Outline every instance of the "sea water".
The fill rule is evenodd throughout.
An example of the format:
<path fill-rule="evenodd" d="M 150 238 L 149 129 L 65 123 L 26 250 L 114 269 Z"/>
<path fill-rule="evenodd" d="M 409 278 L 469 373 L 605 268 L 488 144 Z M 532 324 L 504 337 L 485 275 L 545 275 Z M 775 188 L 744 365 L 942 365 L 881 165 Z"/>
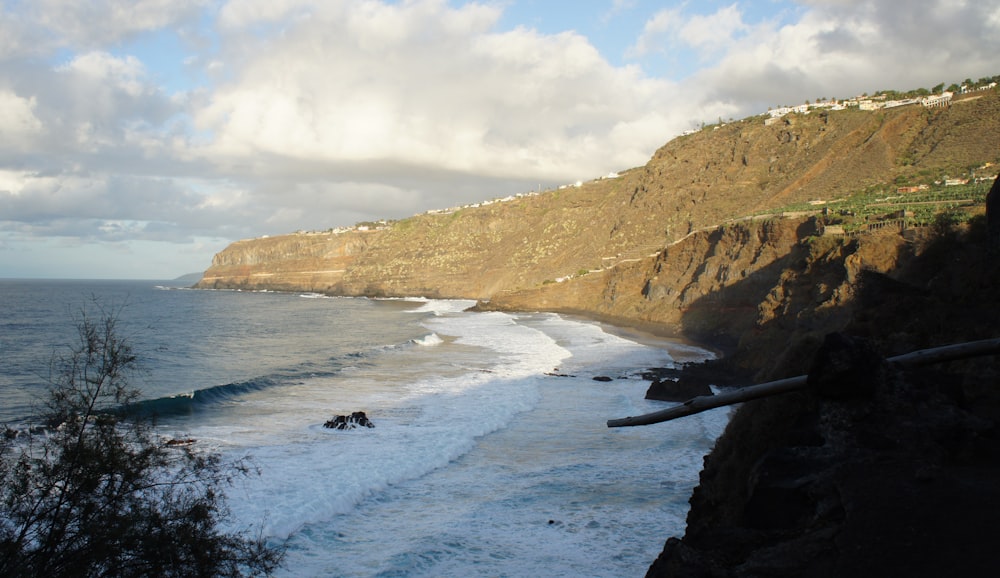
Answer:
<path fill-rule="evenodd" d="M 195 439 L 197 446 L 232 459 L 249 457 L 261 473 L 239 481 L 227 491 L 231 528 L 261 531 L 273 543 L 288 547 L 283 576 L 616 576 L 643 574 L 669 536 L 683 534 L 689 498 L 704 457 L 729 418 L 725 408 L 653 427 L 608 429 L 605 420 L 663 409 L 665 403 L 645 400 L 642 370 L 711 356 L 708 352 L 676 342 L 624 339 L 595 323 L 541 313 L 523 314 L 468 312 L 470 301 L 348 299 L 306 294 L 182 290 L 147 282 L 80 282 L 0 281 L 0 347 L 8 366 L 0 368 L 0 422 L 19 423 L 32 414 L 50 356 L 73 342 L 73 314 L 93 300 L 119 315 L 119 326 L 133 343 L 145 370 L 138 382 L 166 437 Z M 322 427 L 326 419 L 356 411 L 365 411 L 376 427 L 341 431 Z"/>

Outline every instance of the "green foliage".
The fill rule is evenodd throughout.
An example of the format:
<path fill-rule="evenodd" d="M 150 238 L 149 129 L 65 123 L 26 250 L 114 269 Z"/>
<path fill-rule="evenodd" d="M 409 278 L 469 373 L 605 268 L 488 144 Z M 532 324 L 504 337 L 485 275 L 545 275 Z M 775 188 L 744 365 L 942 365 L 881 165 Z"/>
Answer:
<path fill-rule="evenodd" d="M 414 226 L 414 224 L 418 217 L 410 217 L 405 219 L 400 220 L 394 223 L 393 229 L 399 232 L 403 232 L 411 230 Z"/>
<path fill-rule="evenodd" d="M 768 213 L 825 211 L 824 221 L 828 224 L 844 225 L 846 231 L 853 231 L 868 224 L 882 220 L 898 218 L 900 212 L 905 210 L 908 226 L 939 226 L 939 214 L 947 211 L 947 218 L 954 224 L 967 221 L 975 213 L 961 209 L 984 205 L 990 184 L 983 182 L 956 186 L 930 185 L 926 191 L 901 193 L 896 191 L 896 187 L 912 181 L 897 179 L 893 186 L 886 184 L 870 186 L 864 191 L 830 201 L 820 207 L 804 203 L 797 203 L 768 211 Z"/>
<path fill-rule="evenodd" d="M 950 209 L 936 214 L 933 221 L 932 225 L 938 237 L 947 238 L 953 234 L 956 226 L 969 221 L 969 215 L 961 211 L 954 209 Z"/>
<path fill-rule="evenodd" d="M 132 410 L 140 392 L 129 384 L 138 360 L 130 344 L 121 338 L 116 329 L 117 314 L 101 310 L 99 320 L 82 311 L 77 323 L 79 343 L 54 364 L 46 418 L 51 429 L 16 436 L 8 434 L 0 442 L 0 575 L 8 577 L 147 576 L 237 576 L 270 574 L 280 564 L 284 552 L 247 533 L 225 533 L 218 528 L 228 515 L 221 489 L 237 476 L 252 472 L 247 462 L 223 463 L 218 455 L 165 444 L 154 432 L 151 422 Z"/>

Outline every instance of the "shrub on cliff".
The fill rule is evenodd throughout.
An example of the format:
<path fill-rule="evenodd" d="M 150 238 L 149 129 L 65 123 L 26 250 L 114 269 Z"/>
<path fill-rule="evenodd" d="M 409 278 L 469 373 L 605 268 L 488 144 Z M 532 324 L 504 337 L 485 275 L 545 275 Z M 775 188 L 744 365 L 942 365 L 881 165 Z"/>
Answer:
<path fill-rule="evenodd" d="M 233 576 L 270 574 L 281 561 L 282 551 L 267 545 L 261 538 L 241 533 L 227 533 L 219 528 L 227 512 L 221 488 L 235 475 L 248 473 L 247 463 L 224 464 L 217 455 L 162 443 L 148 420 L 129 410 L 139 394 L 128 382 L 138 361 L 132 347 L 116 333 L 116 316 L 103 312 L 99 321 L 83 312 L 78 322 L 79 343 L 55 364 L 47 412 L 48 430 L 15 437 L 10 429 L 0 442 L 0 576 Z"/>

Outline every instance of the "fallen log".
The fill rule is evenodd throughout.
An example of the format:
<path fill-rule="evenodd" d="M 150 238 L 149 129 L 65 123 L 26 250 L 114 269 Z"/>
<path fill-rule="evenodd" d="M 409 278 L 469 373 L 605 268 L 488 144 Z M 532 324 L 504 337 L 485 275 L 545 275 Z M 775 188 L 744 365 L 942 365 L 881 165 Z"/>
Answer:
<path fill-rule="evenodd" d="M 715 395 L 701 396 L 690 399 L 680 405 L 638 416 L 607 420 L 608 428 L 648 425 L 667 421 L 703 412 L 712 409 L 801 389 L 805 387 L 808 375 L 800 375 L 795 377 L 754 385 Z M 956 344 L 921 350 L 889 358 L 885 361 L 905 367 L 915 367 L 980 356 L 1000 353 L 1000 337 L 979 341 Z"/>

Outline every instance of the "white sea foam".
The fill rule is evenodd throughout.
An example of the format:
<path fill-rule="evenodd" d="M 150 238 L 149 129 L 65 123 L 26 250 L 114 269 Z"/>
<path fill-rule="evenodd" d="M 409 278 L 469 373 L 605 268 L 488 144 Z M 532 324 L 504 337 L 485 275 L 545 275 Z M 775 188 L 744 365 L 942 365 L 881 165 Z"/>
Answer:
<path fill-rule="evenodd" d="M 725 424 L 727 414 L 717 410 L 660 428 L 607 429 L 606 419 L 661 409 L 662 403 L 642 399 L 648 383 L 637 378 L 637 369 L 671 364 L 670 353 L 605 333 L 596 325 L 544 314 L 466 313 L 468 301 L 426 301 L 415 311 L 432 314 L 422 324 L 439 340 L 435 347 L 396 348 L 351 371 L 347 377 L 328 377 L 253 393 L 217 419 L 205 419 L 191 435 L 234 456 L 251 453 L 263 472 L 230 491 L 230 503 L 238 526 L 265 518 L 264 534 L 289 543 L 286 575 L 324 576 L 559 575 L 617 576 L 643 573 L 667 536 L 681 534 L 688 500 L 704 455 Z M 376 428 L 342 431 L 326 430 L 320 424 L 332 414 L 365 410 Z M 590 379 L 597 374 L 614 378 L 608 384 Z"/>
<path fill-rule="evenodd" d="M 414 344 L 422 346 L 433 346 L 441 344 L 445 341 L 436 333 L 431 333 L 421 338 L 415 339 L 413 341 Z"/>
<path fill-rule="evenodd" d="M 358 576 L 391 575 L 423 576 L 470 575 L 618 576 L 642 574 L 662 547 L 665 537 L 682 533 L 688 499 L 704 454 L 727 420 L 726 412 L 708 412 L 664 431 L 647 428 L 607 430 L 606 418 L 658 409 L 663 404 L 642 399 L 648 383 L 635 378 L 635 369 L 671 363 L 669 353 L 606 334 L 595 325 L 570 321 L 551 315 L 507 316 L 503 314 L 481 314 L 460 318 L 435 318 L 427 323 L 443 334 L 462 328 L 456 340 L 504 356 L 497 370 L 520 374 L 517 348 L 492 330 L 510 328 L 535 349 L 559 348 L 573 354 L 549 357 L 565 377 L 521 375 L 537 387 L 539 399 L 504 427 L 474 441 L 474 446 L 446 466 L 386 488 L 329 522 L 304 526 L 289 542 L 289 565 L 306 574 Z M 489 389 L 501 395 L 487 400 L 485 390 L 473 390 L 470 403 L 491 404 L 509 393 L 502 385 Z M 598 372 L 624 378 L 600 384 L 589 378 Z"/>
<path fill-rule="evenodd" d="M 415 479 L 460 457 L 475 445 L 476 439 L 506 426 L 517 413 L 530 409 L 538 399 L 536 376 L 569 354 L 539 331 L 517 325 L 505 314 L 474 315 L 455 313 L 465 307 L 455 302 L 443 302 L 427 308 L 441 316 L 427 320 L 434 337 L 444 343 L 438 333 L 456 337 L 463 347 L 424 360 L 426 348 L 389 352 L 381 362 L 387 365 L 352 371 L 349 380 L 324 378 L 249 396 L 217 422 L 207 418 L 193 436 L 214 441 L 233 455 L 249 451 L 260 464 L 263 474 L 246 482 L 233 495 L 232 508 L 239 520 L 267 519 L 266 534 L 285 539 L 306 524 L 322 522 L 351 511 L 358 502 L 394 484 Z M 317 408 L 329 408 L 329 414 L 365 410 L 377 427 L 343 432 L 323 429 L 317 425 L 330 415 L 317 414 Z"/>
<path fill-rule="evenodd" d="M 662 409 L 666 404 L 643 399 L 648 383 L 638 378 L 638 370 L 697 357 L 673 344 L 650 348 L 604 332 L 598 325 L 545 314 L 468 313 L 471 301 L 408 300 L 402 305 L 371 300 L 302 298 L 289 294 L 224 291 L 164 291 L 127 283 L 110 284 L 29 285 L 15 293 L 9 312 L 46 311 L 42 323 L 20 316 L 25 326 L 12 349 L 5 341 L 6 381 L 0 410 L 13 420 L 28 413 L 27 394 L 35 379 L 30 359 L 63 336 L 54 329 L 66 313 L 61 304 L 98 289 L 139 296 L 133 328 L 156 327 L 139 345 L 153 354 L 143 391 L 161 406 L 181 392 L 220 393 L 160 422 L 163 436 L 197 439 L 194 448 L 218 449 L 230 458 L 252 454 L 263 475 L 240 483 L 228 492 L 235 527 L 251 527 L 265 518 L 264 534 L 289 546 L 285 575 L 304 576 L 502 576 L 617 576 L 642 574 L 670 535 L 679 535 L 703 457 L 728 420 L 725 408 L 654 426 L 608 429 L 605 420 Z M 326 419 L 364 410 L 376 427 L 341 432 L 322 428 Z M 417 340 L 433 341 L 432 333 L 442 340 L 432 347 L 415 346 Z M 608 383 L 590 379 L 598 374 L 612 378 Z"/>
<path fill-rule="evenodd" d="M 412 312 L 423 313 L 430 313 L 436 316 L 459 313 L 475 305 L 475 301 L 469 300 L 415 300 L 413 302 L 422 303 L 420 307 L 415 308 Z"/>

